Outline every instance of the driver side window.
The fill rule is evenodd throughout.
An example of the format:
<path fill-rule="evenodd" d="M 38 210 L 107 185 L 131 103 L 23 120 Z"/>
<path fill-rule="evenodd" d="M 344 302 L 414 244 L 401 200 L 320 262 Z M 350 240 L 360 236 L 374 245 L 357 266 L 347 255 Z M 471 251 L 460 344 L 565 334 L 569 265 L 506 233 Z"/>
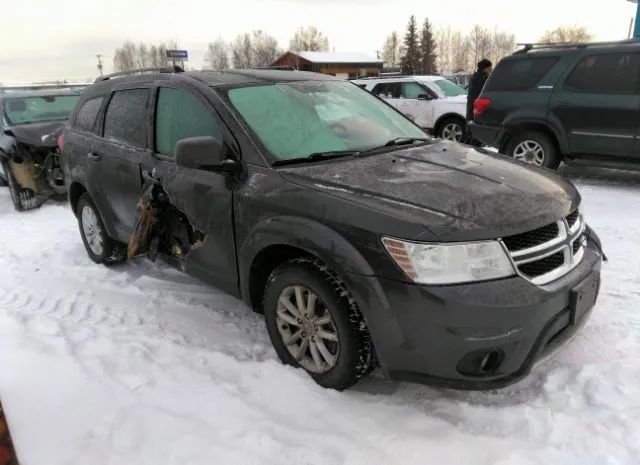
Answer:
<path fill-rule="evenodd" d="M 402 82 L 402 98 L 409 99 L 418 99 L 418 96 L 428 94 L 428 91 L 422 86 L 416 82 Z"/>
<path fill-rule="evenodd" d="M 211 114 L 203 104 L 194 96 L 183 90 L 170 88 L 160 88 L 158 93 L 155 122 L 155 148 L 157 153 L 171 157 L 175 157 L 175 147 L 180 140 L 193 137 L 209 136 L 221 142 L 223 137 L 220 128 Z"/>

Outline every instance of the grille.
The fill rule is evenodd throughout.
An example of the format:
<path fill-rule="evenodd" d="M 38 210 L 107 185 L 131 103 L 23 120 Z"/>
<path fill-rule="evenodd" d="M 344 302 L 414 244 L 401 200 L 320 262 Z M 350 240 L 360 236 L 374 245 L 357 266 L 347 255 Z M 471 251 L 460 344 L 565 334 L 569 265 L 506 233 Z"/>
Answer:
<path fill-rule="evenodd" d="M 560 232 L 559 227 L 557 223 L 553 223 L 546 226 L 524 233 L 503 238 L 503 241 L 511 253 L 538 246 L 557 238 Z"/>
<path fill-rule="evenodd" d="M 578 239 L 576 239 L 572 246 L 572 251 L 574 255 L 578 253 L 580 249 L 585 243 L 585 239 L 586 239 L 585 235 L 581 235 Z"/>
<path fill-rule="evenodd" d="M 560 250 L 560 252 L 545 258 L 535 261 L 519 265 L 520 271 L 529 278 L 535 278 L 553 271 L 563 265 L 565 261 L 564 252 Z"/>
<path fill-rule="evenodd" d="M 577 210 L 575 211 L 566 217 L 566 220 L 570 228 L 573 228 L 574 224 L 575 225 L 579 218 L 579 211 Z"/>

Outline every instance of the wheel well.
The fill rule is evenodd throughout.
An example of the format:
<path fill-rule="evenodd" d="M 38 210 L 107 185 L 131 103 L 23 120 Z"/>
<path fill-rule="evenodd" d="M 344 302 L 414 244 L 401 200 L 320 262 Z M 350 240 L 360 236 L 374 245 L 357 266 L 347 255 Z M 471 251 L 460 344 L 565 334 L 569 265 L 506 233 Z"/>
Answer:
<path fill-rule="evenodd" d="M 80 183 L 74 182 L 69 188 L 69 199 L 72 210 L 76 215 L 77 204 L 80 197 L 83 193 L 88 191 Z"/>
<path fill-rule="evenodd" d="M 263 310 L 263 304 L 264 290 L 268 279 L 272 272 L 280 265 L 295 258 L 308 257 L 314 257 L 304 250 L 292 246 L 284 245 L 273 245 L 261 250 L 254 259 L 250 269 L 249 284 L 250 299 L 253 310 L 261 314 Z"/>
<path fill-rule="evenodd" d="M 440 131 L 443 124 L 444 123 L 449 120 L 457 120 L 463 123 L 463 126 L 466 126 L 466 119 L 460 115 L 456 113 L 449 113 L 440 117 L 437 121 L 434 128 L 434 134 L 438 135 Z"/>
<path fill-rule="evenodd" d="M 526 123 L 514 126 L 510 126 L 504 136 L 500 144 L 499 151 L 502 153 L 506 153 L 507 146 L 511 140 L 519 134 L 526 131 L 535 131 L 540 132 L 548 136 L 554 145 L 557 153 L 562 158 L 562 151 L 557 137 L 553 131 L 543 124 L 535 123 Z"/>

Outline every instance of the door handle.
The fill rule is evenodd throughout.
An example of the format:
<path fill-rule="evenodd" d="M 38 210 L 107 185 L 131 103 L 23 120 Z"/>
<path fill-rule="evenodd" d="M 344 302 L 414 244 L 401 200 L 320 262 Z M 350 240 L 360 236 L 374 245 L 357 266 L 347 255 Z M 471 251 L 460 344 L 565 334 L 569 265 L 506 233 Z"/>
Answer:
<path fill-rule="evenodd" d="M 87 154 L 87 158 L 92 161 L 99 161 L 103 158 L 100 155 L 92 152 L 91 152 Z"/>

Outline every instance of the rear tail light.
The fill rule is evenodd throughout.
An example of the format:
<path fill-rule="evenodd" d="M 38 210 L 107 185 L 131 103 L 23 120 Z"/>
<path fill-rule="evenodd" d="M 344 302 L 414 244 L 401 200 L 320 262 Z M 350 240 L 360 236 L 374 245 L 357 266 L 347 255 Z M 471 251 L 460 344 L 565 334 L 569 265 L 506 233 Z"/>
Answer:
<path fill-rule="evenodd" d="M 482 115 L 491 102 L 491 100 L 486 98 L 479 98 L 474 101 L 474 117 L 477 117 Z"/>
<path fill-rule="evenodd" d="M 59 148 L 59 149 L 61 153 L 64 149 L 64 145 L 63 134 L 60 134 L 57 140 L 57 144 Z"/>

